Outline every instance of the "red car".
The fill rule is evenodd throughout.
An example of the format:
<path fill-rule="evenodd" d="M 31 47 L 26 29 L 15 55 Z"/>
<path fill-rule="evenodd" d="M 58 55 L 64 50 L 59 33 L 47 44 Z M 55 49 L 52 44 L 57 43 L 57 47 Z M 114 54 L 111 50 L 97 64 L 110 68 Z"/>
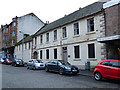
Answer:
<path fill-rule="evenodd" d="M 99 64 L 95 66 L 94 72 L 94 76 L 95 80 L 99 81 L 100 80 L 103 78 L 113 79 L 118 80 L 120 80 L 120 60 L 108 59 L 106 60 L 102 60 L 98 63 Z"/>
<path fill-rule="evenodd" d="M 11 64 L 12 62 L 12 60 L 7 58 L 4 60 L 4 64 Z"/>

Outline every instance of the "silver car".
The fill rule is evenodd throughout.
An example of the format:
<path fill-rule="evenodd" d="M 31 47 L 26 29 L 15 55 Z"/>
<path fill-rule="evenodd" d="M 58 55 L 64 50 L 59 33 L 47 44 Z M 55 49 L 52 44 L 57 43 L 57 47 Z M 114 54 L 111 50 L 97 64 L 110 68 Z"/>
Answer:
<path fill-rule="evenodd" d="M 5 58 L 0 58 L 0 63 L 4 63 Z"/>
<path fill-rule="evenodd" d="M 42 60 L 33 59 L 31 60 L 27 63 L 27 69 L 35 69 L 33 70 L 38 69 L 44 69 L 45 67 L 45 65 L 42 61 Z"/>

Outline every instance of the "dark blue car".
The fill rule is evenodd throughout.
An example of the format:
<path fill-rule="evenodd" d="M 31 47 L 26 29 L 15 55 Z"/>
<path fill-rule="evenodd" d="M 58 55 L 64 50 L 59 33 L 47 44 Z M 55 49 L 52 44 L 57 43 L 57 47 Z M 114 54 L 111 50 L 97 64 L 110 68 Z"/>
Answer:
<path fill-rule="evenodd" d="M 78 67 L 72 65 L 68 62 L 63 60 L 52 60 L 48 62 L 45 64 L 45 70 L 46 72 L 50 71 L 57 72 L 61 75 L 64 74 L 77 74 L 79 72 Z"/>

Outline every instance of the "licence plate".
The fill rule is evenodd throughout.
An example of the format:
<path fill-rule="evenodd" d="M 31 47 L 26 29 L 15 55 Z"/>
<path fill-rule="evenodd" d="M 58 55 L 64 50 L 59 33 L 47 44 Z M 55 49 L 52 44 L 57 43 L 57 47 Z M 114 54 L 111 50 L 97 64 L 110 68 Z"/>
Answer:
<path fill-rule="evenodd" d="M 77 70 L 72 70 L 73 72 L 77 72 Z"/>

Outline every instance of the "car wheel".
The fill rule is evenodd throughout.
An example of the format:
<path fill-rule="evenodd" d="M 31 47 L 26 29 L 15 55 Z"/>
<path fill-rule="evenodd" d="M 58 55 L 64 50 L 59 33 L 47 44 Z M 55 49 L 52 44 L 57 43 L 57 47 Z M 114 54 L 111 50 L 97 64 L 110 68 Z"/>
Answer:
<path fill-rule="evenodd" d="M 29 69 L 29 66 L 27 66 L 27 69 Z"/>
<path fill-rule="evenodd" d="M 37 67 L 33 66 L 33 69 L 36 70 L 36 68 Z"/>
<path fill-rule="evenodd" d="M 102 78 L 102 76 L 100 72 L 96 72 L 94 75 L 94 79 L 98 81 L 100 81 Z"/>
<path fill-rule="evenodd" d="M 64 72 L 62 68 L 59 70 L 59 74 L 62 75 L 64 74 Z"/>
<path fill-rule="evenodd" d="M 45 66 L 45 71 L 48 72 L 50 70 L 46 67 Z"/>
<path fill-rule="evenodd" d="M 18 65 L 14 64 L 15 67 Z"/>

